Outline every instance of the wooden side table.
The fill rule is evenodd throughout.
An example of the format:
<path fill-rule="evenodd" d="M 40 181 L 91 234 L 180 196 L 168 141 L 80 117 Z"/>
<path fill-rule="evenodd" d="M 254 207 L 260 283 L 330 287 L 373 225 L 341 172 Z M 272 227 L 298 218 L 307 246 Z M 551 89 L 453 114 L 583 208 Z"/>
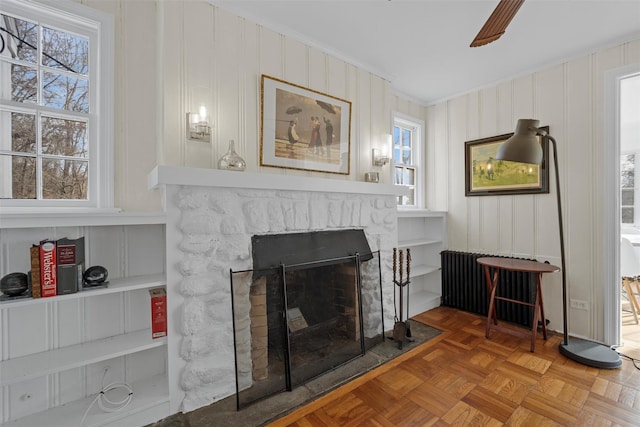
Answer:
<path fill-rule="evenodd" d="M 544 339 L 547 339 L 546 321 L 544 315 L 543 300 L 542 295 L 541 282 L 543 273 L 560 271 L 559 267 L 549 264 L 534 261 L 510 258 L 490 257 L 477 258 L 478 263 L 484 265 L 484 269 L 488 288 L 490 296 L 489 308 L 487 316 L 486 330 L 485 337 L 489 338 L 491 329 L 511 334 L 519 337 L 531 339 L 530 351 L 533 352 L 535 348 L 535 342 L 537 334 L 538 315 L 539 313 L 542 323 L 542 330 Z M 533 304 L 528 302 L 502 297 L 497 297 L 496 292 L 498 284 L 499 273 L 502 269 L 506 270 L 536 274 L 537 287 L 535 301 Z M 532 329 L 530 334 L 525 333 L 518 330 L 501 326 L 498 324 L 495 306 L 495 300 L 502 300 L 518 304 L 534 307 L 534 312 Z M 493 279 L 491 276 L 491 268 L 493 268 Z"/>

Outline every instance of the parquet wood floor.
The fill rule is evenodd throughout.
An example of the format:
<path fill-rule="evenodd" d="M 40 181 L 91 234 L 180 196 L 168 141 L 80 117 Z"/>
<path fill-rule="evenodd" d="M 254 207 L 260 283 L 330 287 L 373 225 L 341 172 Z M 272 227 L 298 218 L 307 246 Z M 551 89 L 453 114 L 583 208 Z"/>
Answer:
<path fill-rule="evenodd" d="M 315 427 L 380 426 L 384 427 L 427 426 L 640 426 L 640 373 L 629 360 L 624 360 L 621 369 L 599 370 L 576 363 L 559 354 L 557 348 L 562 339 L 561 335 L 551 334 L 546 342 L 539 338 L 534 353 L 529 352 L 530 341 L 506 334 L 494 333 L 491 339 L 484 339 L 484 317 L 444 307 L 440 307 L 417 316 L 421 321 L 444 331 L 439 336 L 272 423 L 270 427 Z"/>

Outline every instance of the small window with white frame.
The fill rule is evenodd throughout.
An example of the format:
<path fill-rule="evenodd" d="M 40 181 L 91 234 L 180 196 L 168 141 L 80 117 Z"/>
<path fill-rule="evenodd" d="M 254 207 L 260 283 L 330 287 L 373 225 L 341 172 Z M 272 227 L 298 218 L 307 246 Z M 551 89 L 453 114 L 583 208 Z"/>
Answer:
<path fill-rule="evenodd" d="M 56 3 L 27 0 L 4 0 L 0 6 L 0 167 L 0 202 L 3 207 L 43 208 L 52 207 L 113 207 L 112 186 L 112 105 L 113 21 L 111 16 L 85 6 L 67 1 Z"/>
<path fill-rule="evenodd" d="M 637 223 L 635 219 L 637 213 L 635 208 L 637 196 L 636 195 L 637 190 L 635 184 L 636 159 L 640 157 L 635 154 L 637 153 L 621 154 L 620 176 L 621 186 L 621 223 L 633 225 Z"/>
<path fill-rule="evenodd" d="M 394 113 L 393 118 L 392 144 L 393 160 L 393 181 L 395 185 L 407 186 L 408 194 L 403 196 L 398 196 L 398 207 L 422 207 L 422 199 L 421 194 L 422 190 L 421 181 L 422 174 L 421 165 L 421 153 L 424 123 L 420 120 Z"/>

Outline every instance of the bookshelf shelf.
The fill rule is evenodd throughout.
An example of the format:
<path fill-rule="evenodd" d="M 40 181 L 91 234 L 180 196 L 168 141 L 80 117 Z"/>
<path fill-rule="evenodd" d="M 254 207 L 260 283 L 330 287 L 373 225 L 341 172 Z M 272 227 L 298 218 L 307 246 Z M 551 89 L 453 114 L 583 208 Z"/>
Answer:
<path fill-rule="evenodd" d="M 441 293 L 440 260 L 440 252 L 446 248 L 446 212 L 423 210 L 417 209 L 413 210 L 398 210 L 398 247 L 402 250 L 410 249 L 412 258 L 411 273 L 411 282 L 409 286 L 409 316 L 413 316 L 436 307 L 440 305 Z"/>
<path fill-rule="evenodd" d="M 106 288 L 89 289 L 71 294 L 54 296 L 45 298 L 31 298 L 7 299 L 0 301 L 0 309 L 13 308 L 24 306 L 50 303 L 97 296 L 142 289 L 148 289 L 166 285 L 166 276 L 163 274 L 153 274 L 151 275 L 144 275 L 110 280 Z"/>
<path fill-rule="evenodd" d="M 166 417 L 169 412 L 169 395 L 166 375 L 157 375 L 130 384 L 134 394 L 131 403 L 121 411 L 115 412 L 102 412 L 95 404 L 89 411 L 83 422 L 82 417 L 97 396 L 94 395 L 24 417 L 5 425 L 19 427 L 79 426 L 86 427 L 106 425 L 148 425 L 161 418 Z M 120 400 L 122 396 L 114 396 L 113 400 Z"/>
<path fill-rule="evenodd" d="M 46 213 L 22 212 L 10 213 L 0 213 L 0 222 L 3 229 L 20 228 L 34 228 L 43 227 L 44 224 L 49 227 L 88 226 L 136 225 L 161 224 L 166 224 L 166 214 L 163 212 L 122 212 L 115 210 L 96 210 L 84 212 L 66 211 Z"/>
<path fill-rule="evenodd" d="M 166 218 L 164 213 L 124 213 L 105 211 L 89 213 L 60 212 L 49 215 L 37 214 L 0 214 L 0 248 L 5 256 L 0 257 L 0 276 L 13 272 L 30 270 L 30 247 L 43 239 L 84 238 L 85 267 L 100 265 L 109 270 L 108 285 L 68 294 L 41 298 L 21 297 L 0 299 L 0 349 L 3 356 L 0 362 L 0 392 L 4 397 L 0 412 L 0 426 L 25 426 L 78 425 L 87 426 L 110 425 L 148 425 L 170 414 L 170 397 L 167 375 L 167 337 L 152 339 L 150 289 L 166 286 Z M 112 413 L 103 411 L 96 405 L 82 418 L 104 384 L 99 383 L 103 372 L 107 372 L 108 383 L 119 382 L 129 384 L 133 389 L 133 401 L 120 411 Z"/>
<path fill-rule="evenodd" d="M 0 385 L 5 386 L 45 375 L 70 369 L 161 346 L 166 345 L 166 338 L 151 339 L 151 328 L 89 342 L 7 360 L 0 362 Z"/>

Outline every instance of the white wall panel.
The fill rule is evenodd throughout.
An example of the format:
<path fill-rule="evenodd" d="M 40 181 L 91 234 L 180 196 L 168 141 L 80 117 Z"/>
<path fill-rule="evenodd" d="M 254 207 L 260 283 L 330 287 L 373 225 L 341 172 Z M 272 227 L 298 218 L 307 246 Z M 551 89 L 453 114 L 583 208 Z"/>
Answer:
<path fill-rule="evenodd" d="M 92 314 L 85 322 L 86 332 L 88 339 L 92 340 L 104 338 L 124 333 L 124 309 L 122 303 L 122 295 L 118 293 L 114 294 L 110 294 L 84 298 L 85 307 L 85 311 Z M 109 319 L 109 321 L 104 320 Z"/>
<path fill-rule="evenodd" d="M 591 290 L 592 282 L 590 278 L 594 274 L 595 244 L 593 233 L 584 233 L 584 230 L 593 229 L 595 220 L 594 203 L 594 175 L 591 168 L 594 162 L 593 155 L 595 140 L 593 118 L 592 113 L 594 96 L 592 82 L 592 56 L 587 56 L 570 62 L 566 65 L 567 71 L 566 82 L 567 86 L 566 97 L 566 130 L 563 135 L 557 135 L 559 154 L 560 159 L 571 155 L 571 161 L 562 163 L 560 172 L 567 176 L 567 186 L 562 188 L 564 218 L 571 218 L 571 222 L 565 220 L 565 233 L 567 265 L 567 280 L 569 288 L 569 297 L 584 300 L 592 300 Z M 582 335 L 588 336 L 589 321 L 573 321 L 573 330 Z M 570 319 L 576 319 L 582 314 L 570 309 Z"/>
<path fill-rule="evenodd" d="M 360 140 L 356 147 L 360 151 L 363 162 L 361 166 L 356 172 L 355 180 L 364 180 L 364 173 L 368 171 L 379 171 L 381 182 L 389 183 L 388 176 L 385 172 L 391 169 L 390 163 L 381 167 L 376 167 L 372 165 L 372 148 L 381 148 L 385 145 L 384 135 L 391 133 L 392 129 L 389 121 L 390 113 L 387 102 L 387 96 L 388 89 L 384 79 L 371 75 L 370 89 L 372 102 L 369 107 L 370 111 L 370 119 L 368 123 L 370 131 L 369 140 Z M 423 120 L 425 116 L 420 116 L 419 119 Z M 389 154 L 391 152 L 389 147 Z"/>
<path fill-rule="evenodd" d="M 497 113 L 496 117 L 497 123 L 497 128 L 496 130 L 497 134 L 504 134 L 514 132 L 517 119 L 514 119 L 513 110 L 513 86 L 511 82 L 504 82 L 496 87 L 497 91 L 497 103 L 496 107 Z"/>
<path fill-rule="evenodd" d="M 327 67 L 327 73 L 329 77 L 327 84 L 326 91 L 333 96 L 343 99 L 348 99 L 348 69 L 347 64 L 343 61 L 329 56 L 326 61 Z"/>
<path fill-rule="evenodd" d="M 78 400 L 85 396 L 82 377 L 82 369 L 73 369 L 62 372 L 57 375 L 57 395 L 53 398 L 58 401 L 53 404 L 63 404 Z"/>
<path fill-rule="evenodd" d="M 452 248 L 463 247 L 469 247 L 478 248 L 478 229 L 477 224 L 479 215 L 467 216 L 468 211 L 478 212 L 477 208 L 479 203 L 477 199 L 469 200 L 464 197 L 465 187 L 464 155 L 464 143 L 467 139 L 467 129 L 466 125 L 467 113 L 467 97 L 465 96 L 447 102 L 447 115 L 446 133 L 449 139 L 448 155 L 451 167 L 448 172 L 448 188 L 451 211 L 455 211 L 455 220 L 460 228 L 454 240 L 449 243 L 456 243 Z"/>
<path fill-rule="evenodd" d="M 165 261 L 164 256 L 160 256 L 156 248 L 162 247 L 165 243 L 164 226 L 160 224 L 158 225 L 150 225 L 128 226 L 123 228 L 124 247 L 126 250 L 126 276 L 136 276 L 141 275 L 152 274 L 164 271 Z"/>
<path fill-rule="evenodd" d="M 475 135 L 471 135 L 476 139 L 485 137 L 485 135 L 497 135 L 503 133 L 498 130 L 498 117 L 499 113 L 498 104 L 498 87 L 493 87 L 491 88 L 484 89 L 479 92 L 478 119 L 476 120 L 478 128 Z"/>
<path fill-rule="evenodd" d="M 164 373 L 167 360 L 166 358 L 167 354 L 166 348 L 162 347 L 155 348 L 132 354 L 126 357 L 126 364 L 125 373 L 127 382 L 132 383 L 142 379 L 150 377 L 159 374 Z"/>
<path fill-rule="evenodd" d="M 498 253 L 500 232 L 499 218 L 499 203 L 500 197 L 494 197 L 488 196 L 480 198 L 481 207 L 480 226 L 480 240 L 479 251 L 483 253 L 494 254 Z M 497 88 L 493 87 L 480 91 L 477 107 L 478 112 L 476 121 L 470 121 L 473 125 L 469 133 L 469 139 L 478 139 L 486 137 L 485 135 L 498 135 L 501 133 L 497 131 Z M 469 115 L 473 115 L 473 110 L 470 105 Z"/>
<path fill-rule="evenodd" d="M 283 43 L 283 57 L 284 63 L 283 76 L 283 80 L 295 84 L 306 87 L 309 87 L 310 66 L 309 55 L 309 47 L 297 40 L 290 38 L 284 38 Z"/>
<path fill-rule="evenodd" d="M 285 72 L 283 55 L 284 55 L 283 43 L 285 42 L 285 37 L 275 32 L 264 27 L 259 26 L 258 36 L 260 42 L 259 47 L 260 51 L 259 70 L 259 74 L 266 74 L 277 78 L 284 79 Z M 306 58 L 303 58 L 304 63 L 308 62 Z M 250 25 L 248 21 L 246 25 Z"/>
<path fill-rule="evenodd" d="M 371 111 L 372 96 L 370 74 L 361 70 L 357 70 L 357 95 L 352 101 L 352 118 L 351 141 L 350 147 L 351 153 L 351 174 L 357 174 L 360 169 L 372 168 L 371 161 L 371 147 L 370 142 L 372 137 L 371 132 L 370 123 L 372 119 Z M 362 143 L 362 150 L 357 146 Z"/>
<path fill-rule="evenodd" d="M 242 40 L 244 23 L 240 18 L 221 9 L 215 9 L 215 49 L 213 55 L 209 50 L 201 53 L 206 56 L 211 58 L 216 80 L 215 89 L 212 94 L 216 108 L 215 137 L 212 141 L 212 158 L 210 167 L 217 168 L 217 162 L 227 151 L 230 139 L 235 141 L 236 150 L 243 158 L 248 150 L 255 150 L 256 141 L 244 141 L 239 139 L 240 129 L 240 124 L 244 119 L 245 111 L 240 109 L 240 105 L 245 105 L 241 102 L 245 81 L 239 73 L 242 62 L 241 58 L 244 54 Z M 256 165 L 249 165 L 249 170 L 255 170 Z M 189 162 L 185 166 L 192 166 Z M 210 5 L 204 5 L 211 9 Z"/>
<path fill-rule="evenodd" d="M 151 307 L 149 290 L 144 289 L 128 292 L 124 296 L 124 310 L 125 315 L 124 322 L 124 327 L 126 332 L 136 331 L 149 328 L 149 319 L 151 319 Z"/>
<path fill-rule="evenodd" d="M 426 111 L 427 145 L 427 207 L 434 210 L 448 210 L 452 213 L 454 209 L 449 203 L 448 197 L 449 189 L 449 142 L 447 128 L 447 112 L 446 103 L 430 107 Z"/>
<path fill-rule="evenodd" d="M 84 316 L 83 308 L 80 299 L 72 299 L 74 300 L 61 301 L 56 303 L 56 322 L 60 327 L 56 332 L 56 342 L 58 346 L 63 347 L 73 345 L 82 342 L 82 327 Z"/>
<path fill-rule="evenodd" d="M 122 262 L 125 256 L 124 250 L 122 244 L 124 236 L 122 228 L 115 226 L 106 226 L 104 227 L 94 227 L 86 229 L 84 234 L 85 238 L 86 264 L 87 268 L 94 265 L 101 265 L 107 269 L 109 278 L 116 278 L 123 277 L 124 273 L 123 269 L 125 268 Z"/>
<path fill-rule="evenodd" d="M 159 136 L 156 132 L 157 112 L 156 106 L 158 102 L 157 94 L 156 39 L 155 25 L 156 21 L 156 5 L 149 2 L 126 2 L 122 2 L 121 33 L 116 33 L 123 37 L 122 47 L 126 46 L 120 57 L 121 59 L 117 81 L 122 78 L 122 108 L 116 108 L 117 146 L 116 164 L 119 172 L 115 175 L 116 187 L 121 190 L 118 206 L 125 205 L 128 210 L 141 211 L 154 210 L 159 200 L 158 195 L 150 192 L 147 187 L 146 177 L 156 164 L 156 149 Z M 143 16 L 148 25 L 142 26 L 136 17 Z"/>
<path fill-rule="evenodd" d="M 10 416 L 12 420 L 29 414 L 47 409 L 49 400 L 51 396 L 47 389 L 47 380 L 41 377 L 33 380 L 21 382 L 8 387 L 9 391 L 7 398 L 8 402 L 7 408 L 2 415 L 6 417 Z M 31 396 L 28 398 L 25 396 Z"/>
<path fill-rule="evenodd" d="M 260 143 L 260 73 L 255 73 L 259 68 L 259 27 L 242 19 L 243 55 L 241 59 L 240 75 L 242 88 L 240 109 L 245 112 L 240 118 L 239 140 L 244 142 L 240 149 L 241 155 L 247 163 L 249 170 L 258 171 Z"/>
<path fill-rule="evenodd" d="M 308 59 L 309 63 L 308 82 L 307 87 L 320 92 L 326 93 L 328 85 L 327 83 L 329 76 L 327 76 L 327 68 L 326 64 L 327 56 L 324 52 L 319 51 L 315 49 L 308 49 Z"/>
<path fill-rule="evenodd" d="M 160 46 L 156 47 L 162 62 L 161 74 L 162 82 L 159 91 L 159 99 L 162 103 L 163 112 L 161 129 L 162 133 L 159 137 L 160 153 L 156 156 L 158 163 L 175 166 L 184 166 L 185 157 L 184 142 L 186 131 L 186 114 L 189 108 L 185 94 L 185 89 L 180 83 L 185 72 L 184 67 L 183 55 L 181 47 L 184 41 L 184 10 L 182 2 L 158 2 L 157 6 L 160 12 L 159 17 L 164 20 L 158 22 L 158 39 Z"/>
<path fill-rule="evenodd" d="M 561 168 L 567 167 L 566 159 L 569 147 L 564 136 L 565 110 L 565 75 L 563 66 L 558 66 L 538 73 L 536 77 L 535 98 L 536 119 L 540 120 L 540 126 L 549 126 L 551 135 L 559 142 L 558 148 Z M 549 236 L 559 236 L 559 231 L 557 217 L 557 209 L 555 183 L 555 170 L 551 142 L 549 142 L 549 162 L 547 166 L 549 170 L 549 194 L 540 195 L 536 197 L 536 229 L 540 231 L 536 233 L 536 254 L 547 259 L 559 253 L 559 238 L 549 238 Z M 576 190 L 567 185 L 562 188 L 563 202 L 563 212 L 566 218 L 567 213 L 571 207 L 569 200 L 570 195 Z M 568 233 L 565 220 L 565 235 Z"/>
<path fill-rule="evenodd" d="M 48 333 L 49 315 L 48 307 L 44 305 L 32 306 L 16 309 L 8 309 L 8 322 L 4 325 L 7 329 L 3 331 L 3 337 L 8 337 L 7 344 L 6 358 L 9 359 L 43 351 L 47 349 L 51 339 Z M 11 333 L 12 330 L 17 330 L 25 326 L 29 326 L 29 339 L 25 339 L 25 334 L 19 334 Z"/>
<path fill-rule="evenodd" d="M 450 151 L 453 159 L 457 159 L 460 166 L 451 170 L 450 186 L 453 193 L 451 197 L 456 197 L 460 194 L 464 195 L 466 183 L 465 159 L 466 153 L 466 141 L 477 139 L 479 122 L 478 113 L 478 93 L 475 92 L 449 102 L 449 135 L 454 145 Z M 466 197 L 467 211 L 476 212 L 478 215 L 467 216 L 467 244 L 474 252 L 481 251 L 482 197 Z"/>

